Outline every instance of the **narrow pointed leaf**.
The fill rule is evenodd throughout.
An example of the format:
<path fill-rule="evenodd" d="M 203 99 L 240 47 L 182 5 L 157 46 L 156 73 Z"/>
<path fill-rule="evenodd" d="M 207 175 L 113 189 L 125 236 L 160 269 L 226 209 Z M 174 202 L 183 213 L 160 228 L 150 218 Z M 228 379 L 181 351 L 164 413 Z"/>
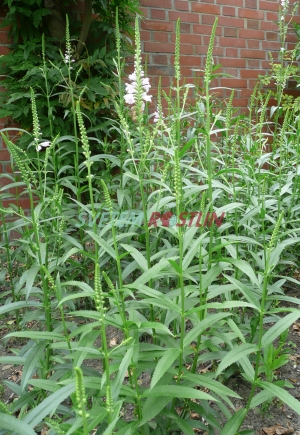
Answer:
<path fill-rule="evenodd" d="M 190 344 L 191 342 L 196 340 L 199 335 L 209 327 L 213 325 L 220 320 L 231 315 L 230 313 L 216 313 L 218 314 L 213 314 L 208 316 L 203 320 L 198 323 L 192 330 L 188 332 L 184 338 L 184 347 Z"/>
<path fill-rule="evenodd" d="M 257 347 L 253 344 L 249 343 L 245 343 L 238 346 L 236 346 L 230 351 L 225 356 L 220 363 L 216 373 L 216 377 L 217 376 L 229 366 L 234 363 L 238 361 L 242 358 L 251 353 L 257 351 Z"/>
<path fill-rule="evenodd" d="M 75 382 L 73 382 L 61 388 L 57 391 L 49 396 L 44 400 L 24 417 L 23 421 L 29 425 L 34 428 L 38 424 L 43 421 L 43 420 L 47 415 L 56 410 L 59 404 L 72 394 L 75 390 Z"/>
<path fill-rule="evenodd" d="M 273 383 L 271 383 L 264 381 L 258 381 L 258 386 L 268 391 L 274 395 L 275 395 L 282 401 L 300 415 L 300 402 L 285 390 L 283 388 L 279 387 Z"/>
<path fill-rule="evenodd" d="M 34 345 L 30 352 L 26 357 L 26 358 L 23 370 L 21 384 L 22 393 L 23 393 L 25 388 L 27 385 L 28 381 L 32 375 L 43 352 L 47 344 L 47 342 L 41 342 L 39 343 Z"/>
<path fill-rule="evenodd" d="M 156 385 L 159 380 L 166 372 L 171 366 L 179 355 L 180 349 L 178 348 L 171 348 L 166 351 L 164 355 L 159 361 L 157 364 L 152 377 L 150 388 L 151 389 Z"/>
<path fill-rule="evenodd" d="M 289 314 L 282 318 L 265 333 L 262 339 L 262 347 L 264 347 L 270 344 L 282 333 L 288 329 L 290 325 L 296 321 L 300 316 L 300 312 L 298 309 L 297 311 Z"/>
<path fill-rule="evenodd" d="M 5 414 L 0 412 L 0 421 L 1 429 L 7 429 L 9 432 L 6 433 L 11 433 L 12 430 L 21 435 L 36 435 L 36 432 L 26 423 L 22 420 L 16 418 L 10 415 Z"/>
<path fill-rule="evenodd" d="M 239 410 L 227 421 L 220 434 L 221 435 L 236 435 L 245 418 L 247 413 L 246 409 L 243 408 Z"/>

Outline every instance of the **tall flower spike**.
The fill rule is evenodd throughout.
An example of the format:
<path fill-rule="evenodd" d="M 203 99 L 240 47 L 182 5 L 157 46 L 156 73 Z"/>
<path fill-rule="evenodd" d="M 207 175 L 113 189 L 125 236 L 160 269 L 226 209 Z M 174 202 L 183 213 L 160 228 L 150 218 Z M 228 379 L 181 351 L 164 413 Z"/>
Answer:
<path fill-rule="evenodd" d="M 218 22 L 218 18 L 216 18 L 212 29 L 209 45 L 207 53 L 206 62 L 205 72 L 204 77 L 204 81 L 207 86 L 210 82 L 212 77 L 213 55 L 214 42 L 215 38 L 216 30 Z"/>
<path fill-rule="evenodd" d="M 176 26 L 176 34 L 175 53 L 175 59 L 174 63 L 175 71 L 175 79 L 179 81 L 181 77 L 180 68 L 180 17 L 177 21 Z"/>
<path fill-rule="evenodd" d="M 76 106 L 76 111 L 78 122 L 80 133 L 83 149 L 83 153 L 86 159 L 86 163 L 85 161 L 86 166 L 90 165 L 90 167 L 93 163 L 89 161 L 91 153 L 90 151 L 89 142 L 86 131 L 81 112 L 80 107 L 79 101 L 77 101 Z"/>
<path fill-rule="evenodd" d="M 104 194 L 105 203 L 107 208 L 110 213 L 111 215 L 113 211 L 113 209 L 112 204 L 108 189 L 104 180 L 101 180 L 101 182 Z"/>
<path fill-rule="evenodd" d="M 41 149 L 39 143 L 40 137 L 42 134 L 40 128 L 38 116 L 37 112 L 36 101 L 34 92 L 32 88 L 30 88 L 31 101 L 31 105 L 33 121 L 33 133 L 36 150 L 38 151 Z"/>
<path fill-rule="evenodd" d="M 94 276 L 94 284 L 95 298 L 95 302 L 96 308 L 100 315 L 100 324 L 102 324 L 105 316 L 104 299 L 101 282 L 100 273 L 100 268 L 98 263 L 99 262 L 95 263 Z"/>
<path fill-rule="evenodd" d="M 85 405 L 87 401 L 84 387 L 82 370 L 78 367 L 75 367 L 76 385 L 76 399 L 79 410 L 78 412 L 80 416 L 82 416 L 85 409 Z"/>
<path fill-rule="evenodd" d="M 269 244 L 269 250 L 271 250 L 273 246 L 274 247 L 276 239 L 277 239 L 277 235 L 278 235 L 281 223 L 284 213 L 283 211 L 282 211 L 277 221 L 271 237 Z"/>
<path fill-rule="evenodd" d="M 151 102 L 152 96 L 147 94 L 151 87 L 149 78 L 144 77 L 144 72 L 141 63 L 141 47 L 139 27 L 139 21 L 136 17 L 135 24 L 135 44 L 136 46 L 135 51 L 134 72 L 129 75 L 129 80 L 132 82 L 125 85 L 126 89 L 126 93 L 124 96 L 125 102 L 130 105 L 134 105 L 134 118 L 138 118 L 141 117 L 145 106 L 145 102 Z"/>

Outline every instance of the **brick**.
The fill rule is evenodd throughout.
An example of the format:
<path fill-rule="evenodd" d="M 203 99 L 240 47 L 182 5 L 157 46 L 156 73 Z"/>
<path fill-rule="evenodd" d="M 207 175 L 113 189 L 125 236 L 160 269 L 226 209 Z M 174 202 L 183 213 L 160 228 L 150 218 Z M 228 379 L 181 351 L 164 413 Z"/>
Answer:
<path fill-rule="evenodd" d="M 266 55 L 264 51 L 262 50 L 257 50 L 241 49 L 241 57 L 246 58 L 258 58 L 265 59 Z"/>
<path fill-rule="evenodd" d="M 181 35 L 180 38 L 181 44 L 188 44 L 197 45 L 201 44 L 201 36 L 196 34 L 183 34 L 185 35 Z M 172 33 L 171 38 L 172 42 L 175 42 L 176 35 Z"/>
<path fill-rule="evenodd" d="M 278 51 L 279 50 L 281 46 L 280 42 L 270 41 L 262 41 L 262 49 L 267 50 L 274 50 Z"/>
<path fill-rule="evenodd" d="M 225 15 L 235 17 L 236 15 L 236 9 L 232 7 L 228 7 L 224 6 L 222 8 L 222 15 Z"/>
<path fill-rule="evenodd" d="M 150 65 L 152 66 L 148 66 L 147 71 L 149 75 L 162 76 L 173 76 L 174 74 L 174 66 L 168 66 L 170 65 L 165 66 L 157 65 Z"/>
<path fill-rule="evenodd" d="M 248 70 L 246 69 L 241 71 L 241 77 L 244 79 L 251 79 L 260 75 L 266 74 L 264 73 L 266 72 L 262 69 L 254 69 Z"/>
<path fill-rule="evenodd" d="M 278 33 L 278 27 L 276 23 L 266 21 L 262 21 L 261 24 L 261 30 L 263 30 L 274 31 Z"/>
<path fill-rule="evenodd" d="M 227 6 L 242 7 L 243 7 L 243 0 L 218 0 L 218 4 L 223 5 L 223 4 Z"/>
<path fill-rule="evenodd" d="M 240 38 L 249 39 L 258 39 L 263 40 L 265 35 L 264 36 L 264 32 L 260 30 L 253 30 L 243 29 L 239 29 L 239 36 Z"/>
<path fill-rule="evenodd" d="M 0 162 L 9 161 L 10 161 L 10 153 L 6 150 L 0 150 Z"/>
<path fill-rule="evenodd" d="M 259 20 L 263 20 L 264 18 L 264 11 L 253 10 L 249 9 L 244 9 L 240 8 L 238 12 L 239 17 L 244 18 L 254 19 Z"/>
<path fill-rule="evenodd" d="M 141 13 L 141 15 L 145 20 L 145 18 L 149 18 L 149 8 L 141 7 L 139 9 Z"/>
<path fill-rule="evenodd" d="M 192 45 L 185 45 L 181 44 L 180 51 L 181 54 L 194 54 L 194 46 Z"/>
<path fill-rule="evenodd" d="M 245 0 L 245 5 L 244 3 L 245 8 L 249 8 L 256 9 L 258 8 L 257 1 L 258 0 Z"/>
<path fill-rule="evenodd" d="M 177 21 L 180 17 L 180 19 L 182 22 L 193 23 L 199 23 L 199 14 L 194 13 L 182 12 L 178 12 L 170 11 L 169 14 L 169 19 L 172 21 Z"/>
<path fill-rule="evenodd" d="M 0 43 L 1 45 L 6 44 L 11 44 L 12 41 L 11 40 L 8 36 L 8 32 L 4 31 L 0 31 Z"/>
<path fill-rule="evenodd" d="M 143 42 L 146 41 L 150 41 L 151 39 L 151 33 L 152 32 L 148 31 L 141 30 L 140 33 L 141 39 Z"/>
<path fill-rule="evenodd" d="M 145 42 L 144 44 L 144 48 L 145 52 L 149 52 L 166 53 L 174 53 L 175 46 L 174 45 L 174 44 L 169 43 L 161 44 L 157 42 Z"/>
<path fill-rule="evenodd" d="M 208 48 L 208 43 L 203 45 L 197 46 L 195 48 L 195 54 L 204 55 L 206 56 Z M 223 56 L 224 52 L 223 48 L 219 47 L 214 47 L 213 54 L 215 56 Z"/>
<path fill-rule="evenodd" d="M 165 32 L 154 32 L 154 41 L 157 42 L 161 42 L 163 43 L 168 42 L 169 36 L 169 34 Z M 144 37 L 143 40 L 145 40 Z"/>
<path fill-rule="evenodd" d="M 183 33 L 191 33 L 191 24 L 185 23 L 180 23 L 180 32 Z"/>
<path fill-rule="evenodd" d="M 246 42 L 244 39 L 238 38 L 221 38 L 220 36 L 219 41 L 219 45 L 221 46 L 228 47 L 245 48 L 246 46 Z"/>
<path fill-rule="evenodd" d="M 238 57 L 238 49 L 230 47 L 231 48 L 226 48 L 226 56 L 229 57 Z"/>
<path fill-rule="evenodd" d="M 245 68 L 246 64 L 246 63 L 245 59 L 238 58 L 240 59 L 232 58 L 222 58 L 221 60 L 220 58 L 220 63 L 221 63 L 223 67 L 227 67 L 241 68 Z"/>
<path fill-rule="evenodd" d="M 278 14 L 273 12 L 267 12 L 266 15 L 266 20 L 269 21 L 277 21 L 278 19 Z"/>
<path fill-rule="evenodd" d="M 151 9 L 151 18 L 156 19 L 165 20 L 166 18 L 166 11 L 161 9 Z"/>
<path fill-rule="evenodd" d="M 239 27 L 243 28 L 244 26 L 244 20 L 240 18 L 236 18 L 224 17 L 220 16 L 222 17 L 219 17 L 218 25 L 221 26 L 235 27 Z"/>
<path fill-rule="evenodd" d="M 193 27 L 193 33 L 204 35 L 211 35 L 212 27 L 207 25 L 198 25 L 194 24 Z M 216 35 L 220 35 L 222 34 L 222 30 L 219 26 L 218 28 L 217 26 Z"/>
<path fill-rule="evenodd" d="M 173 30 L 173 23 L 169 22 L 165 22 L 149 20 L 146 20 L 142 22 L 142 29 L 147 30 L 163 31 L 167 31 L 172 32 Z"/>
<path fill-rule="evenodd" d="M 243 80 L 234 78 L 221 78 L 221 86 L 235 88 L 246 88 L 247 86 L 247 80 Z"/>
<path fill-rule="evenodd" d="M 228 38 L 229 37 L 237 38 L 238 29 L 236 28 L 224 28 L 224 36 Z"/>
<path fill-rule="evenodd" d="M 192 3 L 192 11 L 200 13 L 211 14 L 216 15 L 220 15 L 220 6 L 203 4 L 196 3 Z"/>
<path fill-rule="evenodd" d="M 269 11 L 278 11 L 279 9 L 279 2 L 277 3 L 278 2 L 269 1 L 259 0 L 259 9 L 261 10 L 263 9 Z"/>
<path fill-rule="evenodd" d="M 208 24 L 212 26 L 213 25 L 215 20 L 215 16 L 213 15 L 202 15 L 202 23 L 204 24 Z"/>
<path fill-rule="evenodd" d="M 181 65 L 185 67 L 188 66 L 199 67 L 199 57 L 197 56 L 181 56 L 180 61 Z M 172 60 L 173 62 L 173 58 L 172 56 Z"/>
<path fill-rule="evenodd" d="M 179 0 L 175 0 L 175 4 L 174 5 L 176 10 L 187 11 L 191 10 L 189 9 L 190 3 L 186 1 Z"/>
<path fill-rule="evenodd" d="M 21 208 L 25 210 L 29 210 L 30 208 L 30 201 L 28 198 L 24 198 L 20 199 L 20 198 L 18 199 L 11 199 L 3 200 L 3 207 L 7 208 L 8 206 L 9 208 L 10 204 L 14 204 Z M 36 205 L 38 200 L 37 199 L 34 201 Z"/>
<path fill-rule="evenodd" d="M 247 22 L 247 29 L 252 29 L 259 30 L 260 28 L 260 21 L 256 20 L 252 20 L 248 19 Z"/>
<path fill-rule="evenodd" d="M 259 49 L 260 47 L 260 41 L 256 40 L 247 40 L 247 48 L 250 49 Z"/>
<path fill-rule="evenodd" d="M 0 55 L 4 55 L 8 54 L 9 50 L 10 49 L 6 46 L 4 46 L 0 45 Z"/>
<path fill-rule="evenodd" d="M 170 9 L 172 8 L 172 4 L 171 0 L 141 0 L 140 4 L 142 5 L 140 6 L 152 7 L 150 6 L 161 8 Z"/>
<path fill-rule="evenodd" d="M 153 63 L 156 64 L 160 64 L 167 65 L 168 63 L 168 55 L 164 55 L 158 54 L 160 55 L 153 55 Z"/>

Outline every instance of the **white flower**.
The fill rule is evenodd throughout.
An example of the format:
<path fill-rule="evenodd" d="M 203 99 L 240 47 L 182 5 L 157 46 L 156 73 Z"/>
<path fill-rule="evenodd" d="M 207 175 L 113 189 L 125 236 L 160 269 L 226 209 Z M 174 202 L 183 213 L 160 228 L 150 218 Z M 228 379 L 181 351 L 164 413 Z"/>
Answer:
<path fill-rule="evenodd" d="M 146 91 L 145 93 L 142 94 L 142 97 L 144 101 L 146 101 L 151 102 L 152 100 L 152 95 L 147 95 Z"/>
<path fill-rule="evenodd" d="M 134 72 L 128 77 L 131 82 L 132 83 L 126 83 L 125 85 L 126 93 L 124 96 L 125 102 L 130 105 L 132 105 L 136 103 L 138 88 L 136 68 L 135 68 Z M 144 101 L 149 102 L 151 102 L 152 98 L 152 96 L 147 94 L 149 93 L 151 87 L 149 78 L 144 77 L 144 71 L 141 70 L 140 73 L 141 84 L 144 91 L 142 94 L 142 109 L 143 111 L 145 106 Z"/>
<path fill-rule="evenodd" d="M 135 104 L 135 101 L 134 94 L 127 94 L 125 95 L 124 96 L 125 102 L 130 105 Z"/>
<path fill-rule="evenodd" d="M 154 117 L 153 122 L 156 123 L 157 123 L 159 119 L 159 114 L 157 110 L 155 113 L 154 111 Z"/>
<path fill-rule="evenodd" d="M 42 150 L 43 147 L 49 147 L 51 143 L 50 141 L 46 141 L 41 143 L 36 147 L 36 151 L 38 151 L 38 152 Z"/>

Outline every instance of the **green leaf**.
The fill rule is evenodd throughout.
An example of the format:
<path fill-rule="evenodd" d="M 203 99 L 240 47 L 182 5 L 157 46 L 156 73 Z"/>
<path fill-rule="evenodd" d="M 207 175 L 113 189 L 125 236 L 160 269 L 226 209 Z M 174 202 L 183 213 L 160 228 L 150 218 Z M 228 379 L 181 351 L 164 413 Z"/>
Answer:
<path fill-rule="evenodd" d="M 168 397 L 171 399 L 176 397 L 179 398 L 185 398 L 205 400 L 210 400 L 217 401 L 214 397 L 208 394 L 198 390 L 188 387 L 173 385 L 161 385 L 153 387 L 152 389 L 146 389 L 142 395 L 144 397 Z"/>
<path fill-rule="evenodd" d="M 0 315 L 16 310 L 24 308 L 35 307 L 41 307 L 43 303 L 30 301 L 24 302 L 26 301 L 21 301 L 19 302 L 15 302 L 7 304 L 3 305 L 5 306 L 0 307 Z"/>
<path fill-rule="evenodd" d="M 101 251 L 101 248 L 105 251 L 114 259 L 116 259 L 116 254 L 112 246 L 105 240 L 98 235 L 91 231 L 86 231 L 86 233 L 90 235 L 95 241 L 99 246 Z M 101 258 L 101 253 L 100 256 Z"/>
<path fill-rule="evenodd" d="M 169 262 L 172 267 L 178 275 L 181 275 L 183 273 L 182 270 L 177 262 L 171 259 L 168 259 Z"/>
<path fill-rule="evenodd" d="M 132 285 L 137 286 L 136 288 L 138 288 L 139 284 L 144 284 L 148 282 L 150 280 L 157 277 L 158 272 L 159 272 L 165 267 L 170 264 L 169 263 L 166 259 L 162 259 L 161 261 L 142 274 L 139 278 L 136 279 Z"/>
<path fill-rule="evenodd" d="M 55 381 L 47 379 L 30 379 L 29 384 L 40 389 L 42 389 L 46 391 L 54 392 L 60 389 L 61 388 L 59 384 Z"/>
<path fill-rule="evenodd" d="M 36 278 L 36 276 L 39 271 L 40 267 L 38 266 L 33 266 L 28 270 L 26 272 L 26 277 L 25 296 L 27 301 L 28 299 L 28 298 L 34 282 Z"/>
<path fill-rule="evenodd" d="M 183 270 L 186 270 L 189 266 L 191 262 L 195 257 L 196 252 L 199 252 L 199 248 L 202 241 L 205 237 L 206 237 L 207 233 L 205 233 L 195 240 L 194 241 L 192 245 L 187 252 L 183 260 L 182 265 Z"/>
<path fill-rule="evenodd" d="M 268 391 L 272 394 L 275 395 L 282 401 L 291 408 L 297 413 L 300 414 L 300 402 L 296 399 L 284 389 L 279 387 L 273 383 L 271 383 L 264 381 L 258 381 L 257 383 L 259 387 L 260 387 Z"/>
<path fill-rule="evenodd" d="M 183 156 L 187 151 L 193 144 L 195 142 L 196 138 L 193 138 L 189 140 L 181 149 L 179 153 L 179 158 L 183 157 Z"/>
<path fill-rule="evenodd" d="M 121 245 L 136 261 L 140 267 L 143 272 L 147 271 L 148 270 L 148 266 L 147 262 L 145 258 L 142 254 L 140 254 L 142 253 L 132 246 L 127 244 L 121 244 Z"/>
<path fill-rule="evenodd" d="M 201 321 L 190 331 L 185 335 L 184 340 L 184 347 L 185 347 L 197 339 L 199 335 L 209 327 L 213 325 L 220 320 L 231 315 L 231 313 L 218 313 L 216 314 L 208 315 L 205 319 Z"/>
<path fill-rule="evenodd" d="M 237 289 L 241 291 L 249 302 L 257 307 L 258 310 L 260 310 L 260 304 L 257 298 L 251 289 L 250 289 L 244 284 L 232 277 L 224 274 L 224 275 L 231 283 L 235 285 Z"/>
<path fill-rule="evenodd" d="M 47 342 L 41 342 L 39 343 L 34 345 L 34 346 L 30 351 L 30 352 L 26 357 L 22 375 L 21 386 L 22 393 L 23 393 L 25 388 L 27 385 L 28 381 L 32 375 L 43 352 L 47 344 Z"/>
<path fill-rule="evenodd" d="M 151 389 L 156 385 L 159 380 L 166 372 L 178 357 L 180 352 L 179 348 L 173 348 L 166 350 L 165 354 L 163 356 L 158 362 L 155 369 L 151 380 L 150 389 Z"/>
<path fill-rule="evenodd" d="M 5 337 L 18 337 L 35 339 L 42 340 L 65 340 L 65 337 L 58 333 L 52 332 L 47 332 L 31 331 L 21 332 L 23 331 L 19 331 L 17 332 L 13 332 L 6 335 Z"/>
<path fill-rule="evenodd" d="M 300 316 L 300 312 L 298 309 L 297 311 L 289 314 L 283 318 L 281 319 L 267 331 L 264 335 L 262 339 L 262 347 L 264 347 L 272 343 L 280 334 L 288 329 L 290 325 L 296 321 Z"/>
<path fill-rule="evenodd" d="M 194 383 L 196 385 L 200 385 L 214 392 L 220 396 L 228 396 L 237 398 L 241 398 L 238 394 L 234 392 L 224 385 L 217 381 L 205 375 L 198 374 L 194 374 L 188 372 L 183 374 L 183 380 L 187 380 Z"/>
<path fill-rule="evenodd" d="M 0 363 L 5 364 L 18 364 L 16 365 L 24 364 L 26 359 L 25 357 L 13 356 L 3 356 L 5 357 L 0 357 Z"/>
<path fill-rule="evenodd" d="M 245 418 L 247 414 L 247 413 L 246 409 L 242 408 L 237 411 L 227 422 L 223 428 L 220 434 L 221 435 L 236 435 Z"/>
<path fill-rule="evenodd" d="M 36 432 L 26 423 L 22 420 L 16 418 L 10 415 L 5 414 L 0 412 L 0 419 L 1 429 L 6 429 L 10 432 L 9 433 L 13 430 L 17 433 L 21 435 L 36 435 Z"/>
<path fill-rule="evenodd" d="M 120 365 L 116 375 L 112 382 L 112 391 L 113 399 L 115 402 L 118 398 L 122 384 L 124 380 L 126 373 L 126 372 L 131 361 L 133 352 L 133 348 L 129 348 L 131 349 L 128 349 Z"/>
<path fill-rule="evenodd" d="M 271 393 L 270 391 L 262 390 L 256 395 L 252 398 L 250 405 L 250 409 L 252 409 L 256 408 L 263 403 L 273 398 L 275 394 L 276 393 Z"/>
<path fill-rule="evenodd" d="M 216 377 L 217 376 L 230 365 L 238 361 L 250 353 L 255 352 L 257 351 L 257 347 L 253 344 L 249 343 L 245 343 L 238 346 L 236 346 L 226 354 L 226 355 L 220 363 L 216 373 Z"/>
<path fill-rule="evenodd" d="M 34 428 L 38 424 L 43 421 L 46 416 L 56 410 L 59 404 L 72 394 L 75 390 L 75 382 L 73 382 L 61 388 L 57 391 L 49 396 L 44 400 L 24 417 L 23 421 L 29 425 Z"/>

